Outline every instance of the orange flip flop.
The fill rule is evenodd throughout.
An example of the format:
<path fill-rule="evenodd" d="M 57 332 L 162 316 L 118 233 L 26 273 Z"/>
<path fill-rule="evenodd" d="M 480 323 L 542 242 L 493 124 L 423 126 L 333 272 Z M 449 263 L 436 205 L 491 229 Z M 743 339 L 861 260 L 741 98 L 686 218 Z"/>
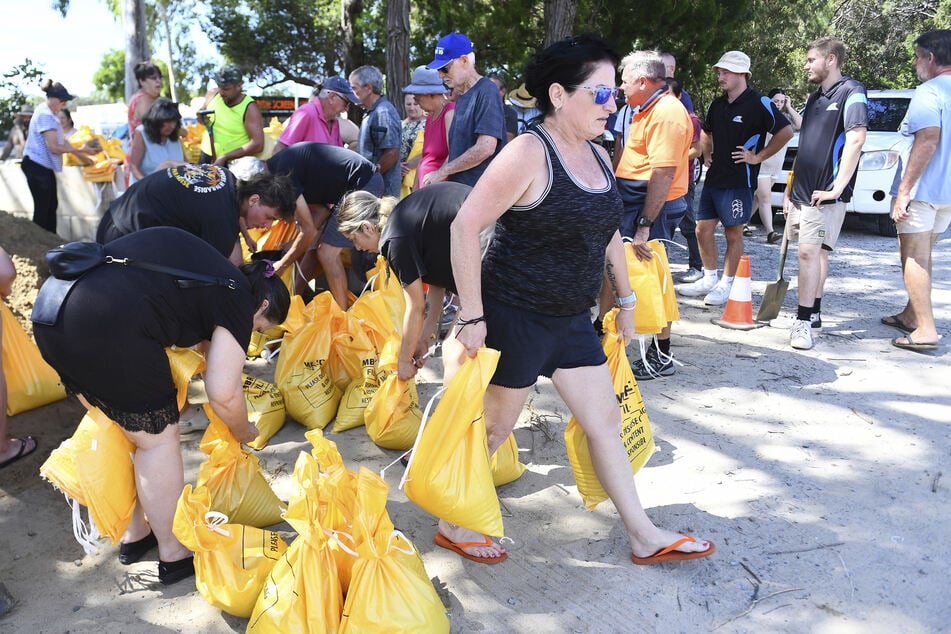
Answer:
<path fill-rule="evenodd" d="M 716 552 L 715 544 L 712 541 L 706 540 L 709 546 L 706 550 L 695 552 L 683 552 L 675 550 L 686 543 L 698 541 L 693 537 L 686 534 L 681 534 L 683 537 L 667 547 L 662 549 L 647 557 L 638 557 L 632 553 L 631 558 L 633 563 L 639 565 L 648 565 L 672 561 L 680 561 L 697 559 L 709 556 Z"/>
<path fill-rule="evenodd" d="M 507 553 L 503 553 L 499 556 L 495 557 L 479 557 L 465 552 L 463 548 L 480 547 L 492 547 L 492 542 L 488 536 L 484 536 L 484 542 L 471 542 L 457 543 L 453 542 L 437 531 L 434 538 L 435 543 L 439 546 L 455 552 L 464 558 L 478 563 L 489 564 L 497 564 L 507 559 Z"/>

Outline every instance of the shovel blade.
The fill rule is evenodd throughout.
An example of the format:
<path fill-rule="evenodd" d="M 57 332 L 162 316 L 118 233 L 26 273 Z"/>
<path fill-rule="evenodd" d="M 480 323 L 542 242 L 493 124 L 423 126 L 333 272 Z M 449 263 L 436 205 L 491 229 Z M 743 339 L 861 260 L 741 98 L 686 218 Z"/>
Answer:
<path fill-rule="evenodd" d="M 767 285 L 763 295 L 760 307 L 756 317 L 756 321 L 769 321 L 778 317 L 781 308 L 789 285 L 789 280 L 781 279 Z"/>

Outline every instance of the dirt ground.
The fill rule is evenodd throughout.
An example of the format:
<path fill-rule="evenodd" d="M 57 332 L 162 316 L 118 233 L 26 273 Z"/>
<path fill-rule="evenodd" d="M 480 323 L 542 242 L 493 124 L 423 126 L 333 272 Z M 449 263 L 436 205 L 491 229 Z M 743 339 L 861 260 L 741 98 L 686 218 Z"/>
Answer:
<path fill-rule="evenodd" d="M 391 518 L 417 545 L 456 632 L 946 632 L 951 619 L 947 570 L 951 555 L 947 526 L 951 513 L 951 375 L 947 342 L 933 356 L 898 350 L 888 343 L 898 332 L 879 323 L 879 316 L 896 313 L 905 300 L 894 239 L 875 236 L 873 225 L 849 220 L 835 255 L 823 307 L 824 328 L 813 351 L 790 350 L 787 329 L 768 327 L 746 332 L 722 329 L 709 321 L 722 313 L 695 300 L 681 301 L 682 320 L 674 326 L 673 352 L 682 365 L 672 377 L 640 383 L 659 449 L 636 478 L 644 504 L 656 524 L 713 540 L 719 552 L 705 560 L 646 567 L 632 566 L 624 533 L 610 502 L 589 513 L 582 507 L 566 457 L 562 434 L 569 415 L 548 381 L 540 381 L 515 431 L 526 471 L 520 480 L 499 489 L 510 558 L 493 567 L 467 562 L 433 544 L 435 522 L 397 491 L 402 466 L 388 468 Z M 247 622 L 208 606 L 189 581 L 165 589 L 155 582 L 155 561 L 121 567 L 114 547 L 104 545 L 100 554 L 86 557 L 72 535 L 70 514 L 62 495 L 38 477 L 38 468 L 53 449 L 75 429 L 83 409 L 72 399 L 12 417 L 11 433 L 37 435 L 39 451 L 0 473 L 0 580 L 16 601 L 12 611 L 0 619 L 0 632 L 243 632 Z M 0 213 L 0 244 L 13 254 L 21 274 L 12 303 L 19 316 L 27 316 L 42 252 L 60 241 L 22 220 Z M 300 426 L 290 421 L 259 455 L 277 493 L 286 498 L 295 457 L 308 447 Z M 332 436 L 351 469 L 362 465 L 378 471 L 399 454 L 377 448 L 360 428 Z M 747 243 L 753 266 L 753 312 L 767 282 L 774 279 L 779 247 L 765 244 L 762 228 Z M 936 246 L 934 301 L 941 334 L 949 334 L 951 303 L 949 240 Z M 187 480 L 194 479 L 200 459 L 201 422 L 182 426 Z M 420 374 L 421 399 L 433 394 L 442 371 L 437 359 Z M 793 279 L 784 310 L 794 310 L 796 261 L 793 248 L 785 276 Z M 266 378 L 274 368 L 257 359 L 248 370 Z M 685 257 L 677 250 L 671 256 L 675 272 L 683 269 Z"/>

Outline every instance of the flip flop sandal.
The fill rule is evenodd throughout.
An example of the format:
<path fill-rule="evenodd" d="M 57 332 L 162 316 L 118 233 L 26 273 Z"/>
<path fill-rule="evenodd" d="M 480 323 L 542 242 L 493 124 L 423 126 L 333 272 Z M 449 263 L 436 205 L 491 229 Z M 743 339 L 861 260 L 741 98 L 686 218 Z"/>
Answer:
<path fill-rule="evenodd" d="M 898 337 L 891 340 L 892 345 L 898 348 L 919 352 L 923 352 L 936 350 L 939 344 L 935 343 L 919 343 L 914 341 L 909 333 L 903 338 L 907 341 L 905 342 L 898 341 L 903 337 Z"/>
<path fill-rule="evenodd" d="M 0 463 L 0 468 L 4 468 L 25 457 L 28 456 L 36 450 L 38 443 L 34 437 L 29 435 L 20 440 L 20 449 L 15 455 Z M 32 443 L 32 445 L 28 450 L 27 446 Z"/>
<path fill-rule="evenodd" d="M 682 561 L 703 558 L 711 555 L 715 553 L 716 549 L 715 545 L 712 541 L 706 540 L 709 546 L 706 550 L 695 552 L 683 552 L 675 550 L 687 542 L 697 542 L 696 538 L 686 534 L 681 534 L 682 538 L 676 541 L 669 546 L 658 551 L 652 555 L 645 557 L 638 557 L 632 553 L 631 558 L 633 563 L 639 565 L 648 565 L 672 561 Z"/>
<path fill-rule="evenodd" d="M 880 322 L 885 325 L 896 328 L 904 332 L 909 333 L 915 329 L 910 327 L 896 315 L 885 316 L 880 319 Z"/>
<path fill-rule="evenodd" d="M 453 542 L 437 531 L 434 538 L 435 543 L 439 546 L 455 552 L 464 558 L 478 563 L 491 564 L 499 563 L 507 559 L 507 553 L 503 553 L 499 556 L 495 557 L 480 557 L 465 552 L 463 548 L 480 547 L 492 547 L 492 542 L 488 536 L 484 536 L 484 542 L 467 542 L 459 543 Z"/>

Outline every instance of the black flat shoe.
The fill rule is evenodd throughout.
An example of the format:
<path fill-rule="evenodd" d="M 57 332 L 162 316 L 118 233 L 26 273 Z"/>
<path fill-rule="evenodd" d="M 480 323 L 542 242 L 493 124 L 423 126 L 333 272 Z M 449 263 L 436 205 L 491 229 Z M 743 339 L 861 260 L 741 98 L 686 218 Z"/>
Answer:
<path fill-rule="evenodd" d="M 195 575 L 194 560 L 194 556 L 190 556 L 181 560 L 172 562 L 165 562 L 159 561 L 158 569 L 159 579 L 162 585 L 170 585 L 189 577 Z"/>
<path fill-rule="evenodd" d="M 147 536 L 137 541 L 128 543 L 120 543 L 118 558 L 121 565 L 128 565 L 140 561 L 146 553 L 157 546 L 157 539 L 151 531 Z"/>

